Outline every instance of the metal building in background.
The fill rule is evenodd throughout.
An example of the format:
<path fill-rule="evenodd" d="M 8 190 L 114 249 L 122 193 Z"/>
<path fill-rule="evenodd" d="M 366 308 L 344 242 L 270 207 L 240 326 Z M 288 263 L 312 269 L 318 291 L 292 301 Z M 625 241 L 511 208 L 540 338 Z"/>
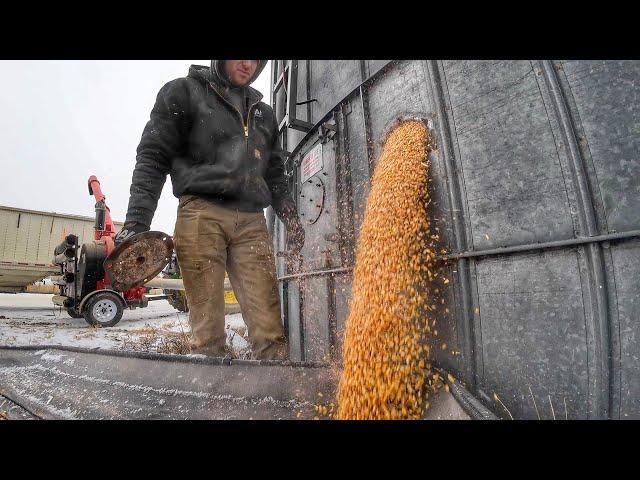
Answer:
<path fill-rule="evenodd" d="M 592 418 L 640 418 L 640 61 L 485 61 L 281 60 L 272 62 L 272 103 L 278 119 L 283 147 L 290 154 L 287 163 L 299 213 L 307 232 L 301 269 L 287 272 L 282 257 L 276 261 L 283 303 L 283 320 L 289 333 L 292 360 L 315 361 L 341 356 L 340 334 L 347 316 L 356 241 L 366 202 L 368 185 L 385 133 L 398 117 L 421 117 L 429 120 L 437 144 L 431 158 L 433 216 L 449 254 L 444 258 L 452 281 L 445 287 L 446 309 L 438 312 L 438 345 L 433 362 L 460 378 L 475 395 L 500 416 L 508 417 L 497 396 L 515 418 Z M 285 250 L 285 229 L 271 214 L 276 252 Z"/>
<path fill-rule="evenodd" d="M 68 233 L 78 234 L 80 244 L 93 238 L 95 219 L 91 217 L 79 216 L 28 210 L 4 206 L 0 206 L 0 292 L 23 292 L 26 286 L 59 271 L 59 267 L 51 264 L 54 249 Z M 123 225 L 119 222 L 115 222 L 118 227 Z"/>

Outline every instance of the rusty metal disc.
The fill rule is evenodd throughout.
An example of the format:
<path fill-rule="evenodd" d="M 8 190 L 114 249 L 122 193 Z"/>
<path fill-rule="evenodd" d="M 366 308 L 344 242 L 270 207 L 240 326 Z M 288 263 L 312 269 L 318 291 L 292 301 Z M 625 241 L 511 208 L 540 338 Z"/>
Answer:
<path fill-rule="evenodd" d="M 113 289 L 120 291 L 125 291 L 131 288 L 142 286 L 161 272 L 171 259 L 174 247 L 172 238 L 163 232 L 155 231 L 149 231 L 134 235 L 115 248 L 104 261 L 104 269 L 107 274 Z"/>

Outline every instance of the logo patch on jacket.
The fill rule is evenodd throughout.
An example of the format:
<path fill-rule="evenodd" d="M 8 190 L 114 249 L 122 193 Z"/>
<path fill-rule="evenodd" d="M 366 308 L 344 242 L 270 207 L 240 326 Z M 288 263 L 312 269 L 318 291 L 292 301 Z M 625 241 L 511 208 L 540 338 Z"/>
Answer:
<path fill-rule="evenodd" d="M 256 109 L 255 112 L 255 117 L 260 118 L 264 117 L 263 116 L 263 114 L 261 110 L 260 109 Z"/>
<path fill-rule="evenodd" d="M 261 154 L 260 150 L 256 149 L 254 150 L 255 156 L 257 159 L 261 159 Z"/>

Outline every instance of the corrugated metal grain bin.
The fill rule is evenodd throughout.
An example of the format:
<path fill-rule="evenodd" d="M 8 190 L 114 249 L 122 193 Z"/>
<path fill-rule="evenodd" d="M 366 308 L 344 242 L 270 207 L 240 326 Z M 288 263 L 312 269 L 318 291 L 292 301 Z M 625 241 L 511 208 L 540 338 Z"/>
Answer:
<path fill-rule="evenodd" d="M 448 275 L 452 280 L 445 288 L 447 315 L 443 308 L 438 317 L 438 343 L 434 363 L 457 376 L 499 416 L 508 417 L 496 394 L 515 418 L 640 418 L 640 65 L 639 61 L 324 61 L 290 60 L 273 62 L 273 105 L 277 113 L 300 216 L 307 232 L 302 268 L 286 272 L 283 258 L 277 260 L 284 306 L 283 319 L 289 332 L 292 359 L 311 361 L 340 356 L 340 335 L 347 315 L 356 240 L 364 209 L 369 179 L 386 132 L 399 116 L 427 118 L 437 143 L 431 159 L 433 214 L 449 254 Z M 285 249 L 284 227 L 276 220 L 274 240 L 277 252 Z"/>
<path fill-rule="evenodd" d="M 93 238 L 95 218 L 73 215 L 69 215 L 21 209 L 12 207 L 0 206 L 0 290 L 5 292 L 22 291 L 27 285 L 58 271 L 60 268 L 50 265 L 54 249 L 61 241 L 64 235 L 72 233 L 78 235 L 80 244 Z M 121 226 L 122 222 L 116 225 Z"/>

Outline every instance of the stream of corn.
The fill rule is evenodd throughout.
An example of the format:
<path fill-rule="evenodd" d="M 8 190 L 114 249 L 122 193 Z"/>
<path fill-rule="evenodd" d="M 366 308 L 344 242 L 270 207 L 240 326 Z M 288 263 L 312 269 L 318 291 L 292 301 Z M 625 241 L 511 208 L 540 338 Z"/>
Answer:
<path fill-rule="evenodd" d="M 428 337 L 433 318 L 430 289 L 436 252 L 433 242 L 438 237 L 431 234 L 427 212 L 430 138 L 425 123 L 411 120 L 400 123 L 387 138 L 373 175 L 362 227 L 358 241 L 350 312 L 346 323 L 343 350 L 343 368 L 338 390 L 337 419 L 420 419 L 424 413 L 430 388 L 427 384 L 430 371 Z"/>

